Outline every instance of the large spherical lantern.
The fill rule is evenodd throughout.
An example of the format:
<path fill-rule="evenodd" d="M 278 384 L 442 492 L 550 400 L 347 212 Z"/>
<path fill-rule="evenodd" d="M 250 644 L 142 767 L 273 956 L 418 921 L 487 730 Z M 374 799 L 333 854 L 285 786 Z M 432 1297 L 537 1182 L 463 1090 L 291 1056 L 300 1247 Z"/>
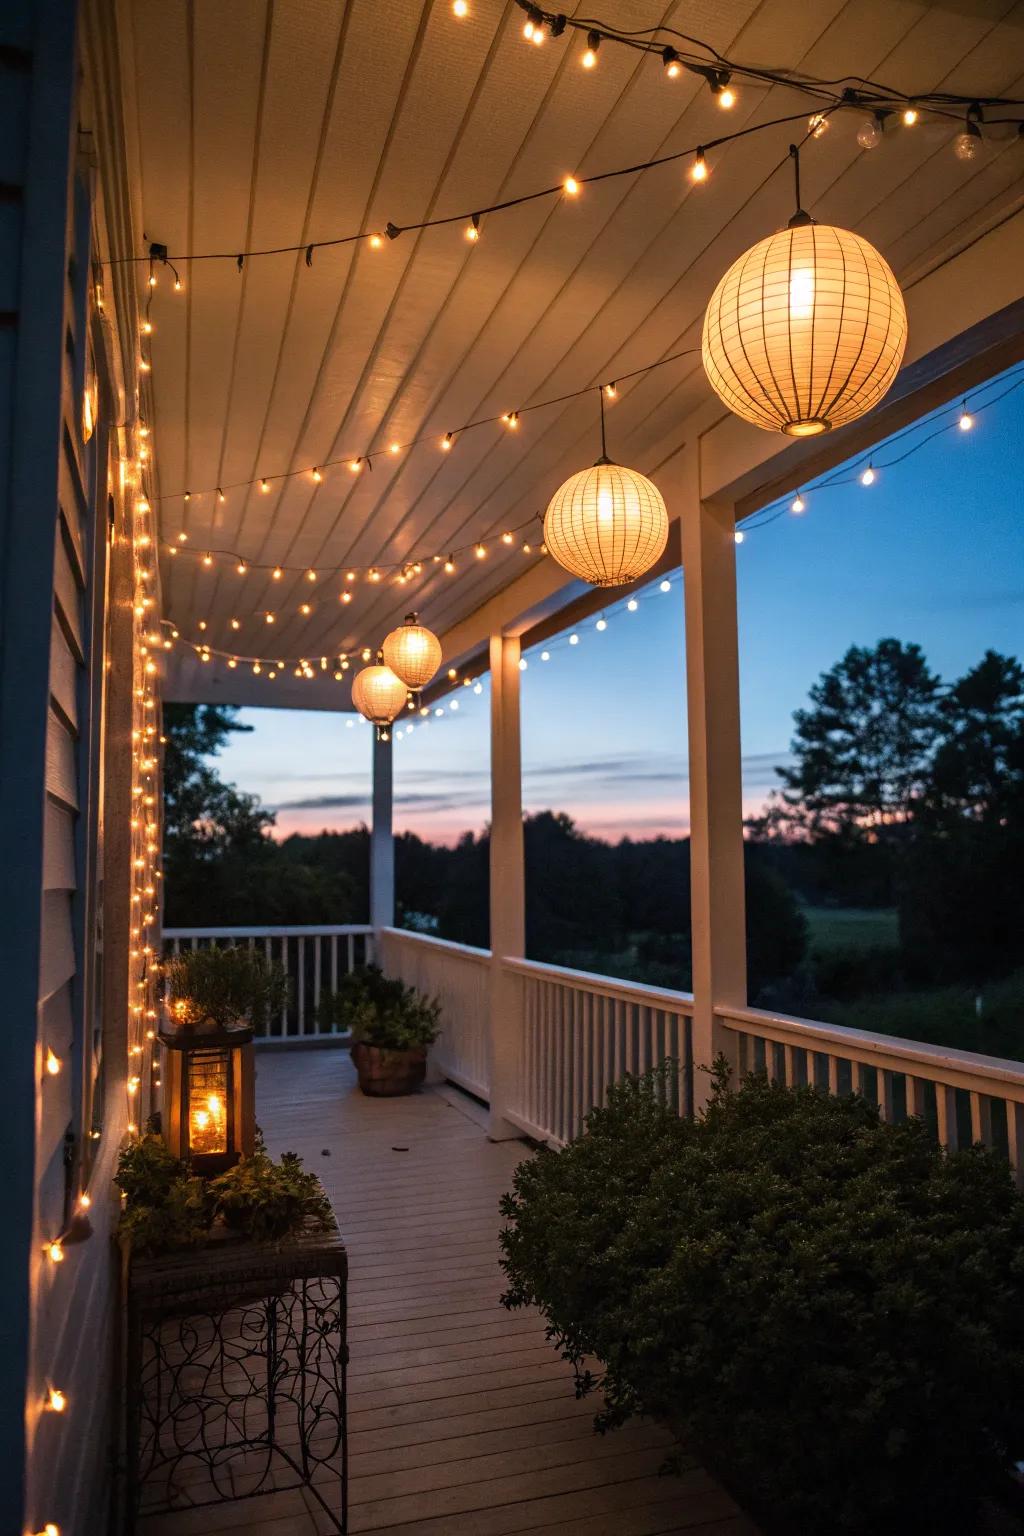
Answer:
<path fill-rule="evenodd" d="M 357 710 L 377 727 L 379 739 L 388 739 L 390 725 L 405 707 L 407 695 L 406 684 L 387 666 L 382 664 L 381 654 L 378 653 L 377 663 L 364 668 L 355 676 L 352 686 L 352 700 Z"/>
<path fill-rule="evenodd" d="M 442 647 L 436 635 L 418 622 L 418 617 L 414 612 L 405 616 L 403 624 L 390 632 L 383 642 L 383 655 L 385 663 L 408 688 L 417 692 L 426 686 L 436 673 L 442 658 Z"/>
<path fill-rule="evenodd" d="M 552 557 L 568 572 L 598 587 L 616 586 L 636 580 L 653 566 L 666 548 L 669 515 L 658 487 L 639 473 L 602 458 L 596 464 L 569 477 L 554 494 L 544 515 L 544 541 Z"/>
<path fill-rule="evenodd" d="M 757 243 L 729 268 L 717 286 L 705 313 L 702 341 L 703 364 L 710 384 L 729 409 L 749 423 L 796 437 L 812 436 L 854 421 L 872 409 L 886 394 L 900 369 L 907 338 L 907 314 L 899 286 L 887 263 L 867 241 L 845 229 L 816 223 L 800 211 L 787 227 Z"/>

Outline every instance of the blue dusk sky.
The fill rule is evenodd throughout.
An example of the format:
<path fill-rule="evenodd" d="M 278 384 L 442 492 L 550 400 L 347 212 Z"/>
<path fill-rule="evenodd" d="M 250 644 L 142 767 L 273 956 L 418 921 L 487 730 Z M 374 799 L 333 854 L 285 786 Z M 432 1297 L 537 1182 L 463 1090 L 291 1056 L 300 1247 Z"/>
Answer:
<path fill-rule="evenodd" d="M 868 489 L 859 483 L 860 465 L 840 474 L 841 484 L 805 491 L 806 512 L 754 516 L 737 551 L 745 802 L 753 810 L 776 782 L 773 766 L 786 760 L 793 711 L 804 703 L 810 685 L 853 644 L 872 645 L 885 635 L 921 644 L 932 667 L 949 680 L 976 662 L 987 648 L 1024 655 L 1024 495 L 1020 455 L 1024 434 L 1024 386 L 998 399 L 1024 372 L 1016 369 L 973 395 L 974 426 L 937 435 L 900 464 L 882 467 L 960 413 L 958 407 L 875 454 L 876 480 Z M 589 619 L 571 646 L 566 635 L 548 644 L 549 661 L 531 650 L 522 680 L 524 801 L 527 810 L 566 810 L 584 830 L 606 838 L 681 835 L 689 829 L 682 581 L 677 573 L 664 593 L 657 583 L 641 595 L 635 612 L 626 612 L 622 599 L 610 602 L 603 632 Z M 277 835 L 345 828 L 369 819 L 371 728 L 351 715 L 246 708 L 241 717 L 254 731 L 235 738 L 218 760 L 222 776 L 262 799 L 277 814 Z M 488 816 L 488 684 L 484 676 L 480 693 L 464 687 L 453 707 L 395 742 L 396 827 L 445 843 L 484 826 Z"/>

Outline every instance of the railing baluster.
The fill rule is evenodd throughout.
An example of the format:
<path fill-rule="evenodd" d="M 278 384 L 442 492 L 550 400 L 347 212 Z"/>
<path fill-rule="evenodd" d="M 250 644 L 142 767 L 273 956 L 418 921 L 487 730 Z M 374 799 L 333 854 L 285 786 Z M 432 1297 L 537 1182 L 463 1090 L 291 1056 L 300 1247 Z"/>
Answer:
<path fill-rule="evenodd" d="M 939 1144 L 952 1153 L 958 1149 L 958 1135 L 956 1093 L 955 1089 L 943 1084 L 936 1084 L 935 1090 L 936 1098 L 938 1136 Z"/>
<path fill-rule="evenodd" d="M 1014 1100 L 1006 1100 L 1008 1148 L 1009 1161 L 1018 1187 L 1024 1184 L 1024 1104 Z"/>
<path fill-rule="evenodd" d="M 908 1074 L 905 1079 L 906 1093 L 906 1104 L 908 1117 L 918 1117 L 924 1115 L 924 1103 L 923 1084 L 922 1080 L 912 1075 Z"/>
<path fill-rule="evenodd" d="M 971 1130 L 972 1142 L 981 1142 L 985 1145 L 991 1147 L 993 1143 L 991 1100 L 987 1095 L 972 1091 L 970 1097 Z"/>
<path fill-rule="evenodd" d="M 879 1107 L 882 1120 L 887 1123 L 892 1123 L 894 1119 L 893 1092 L 893 1074 L 886 1070 L 878 1069 L 878 1091 Z"/>
<path fill-rule="evenodd" d="M 312 1032 L 316 1035 L 320 1034 L 319 1019 L 319 1009 L 321 994 L 322 938 L 318 935 L 313 938 L 314 950 L 314 995 L 313 999 L 314 1007 Z"/>
<path fill-rule="evenodd" d="M 347 970 L 350 974 L 355 968 L 355 936 L 349 933 L 347 945 Z M 367 944 L 369 945 L 373 941 L 367 936 Z"/>

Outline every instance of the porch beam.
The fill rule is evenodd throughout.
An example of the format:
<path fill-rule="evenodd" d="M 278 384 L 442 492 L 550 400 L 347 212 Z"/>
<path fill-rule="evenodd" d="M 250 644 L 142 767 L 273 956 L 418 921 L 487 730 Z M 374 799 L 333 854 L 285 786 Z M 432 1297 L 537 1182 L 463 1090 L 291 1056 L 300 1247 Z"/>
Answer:
<path fill-rule="evenodd" d="M 730 1033 L 717 1022 L 714 1010 L 746 1005 L 746 950 L 736 570 L 733 505 L 701 499 L 698 453 L 694 450 L 684 456 L 681 499 L 689 756 L 694 1105 L 696 1111 L 706 1103 L 711 1088 L 708 1069 L 720 1051 L 729 1056 Z"/>
<path fill-rule="evenodd" d="M 372 772 L 372 813 L 370 843 L 370 924 L 377 930 L 395 925 L 395 885 L 393 819 L 393 748 L 390 732 L 386 740 L 375 738 L 373 745 Z"/>
<path fill-rule="evenodd" d="M 521 988 L 518 978 L 507 971 L 503 963 L 505 958 L 522 959 L 525 954 L 525 900 L 520 737 L 520 638 L 498 633 L 490 639 L 491 721 L 490 941 L 491 965 L 489 996 L 490 1068 L 490 1116 L 488 1133 L 491 1140 L 512 1139 L 522 1134 L 504 1117 L 514 1086 L 517 1063 L 517 1040 L 520 1028 Z"/>

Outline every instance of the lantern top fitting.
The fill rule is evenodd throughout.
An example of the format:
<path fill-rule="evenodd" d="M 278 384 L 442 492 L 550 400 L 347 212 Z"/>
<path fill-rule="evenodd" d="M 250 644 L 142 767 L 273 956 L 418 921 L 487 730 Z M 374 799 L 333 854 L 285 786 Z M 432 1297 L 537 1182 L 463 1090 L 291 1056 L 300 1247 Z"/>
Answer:
<path fill-rule="evenodd" d="M 168 1048 L 185 1052 L 221 1048 L 234 1049 L 250 1043 L 254 1037 L 254 1028 L 250 1023 L 242 1022 L 228 1026 L 215 1024 L 212 1020 L 196 1024 L 179 1021 L 158 1030 L 158 1038 Z M 170 1009 L 172 1021 L 174 1017 L 173 1003 Z"/>
<path fill-rule="evenodd" d="M 757 243 L 731 266 L 717 285 L 704 316 L 702 358 L 710 385 L 733 413 L 757 426 L 798 438 L 818 435 L 862 417 L 884 397 L 900 369 L 907 340 L 907 313 L 897 280 L 877 249 L 852 231 L 816 222 L 800 206 L 799 152 L 790 145 L 796 180 L 796 211 L 787 226 Z"/>

